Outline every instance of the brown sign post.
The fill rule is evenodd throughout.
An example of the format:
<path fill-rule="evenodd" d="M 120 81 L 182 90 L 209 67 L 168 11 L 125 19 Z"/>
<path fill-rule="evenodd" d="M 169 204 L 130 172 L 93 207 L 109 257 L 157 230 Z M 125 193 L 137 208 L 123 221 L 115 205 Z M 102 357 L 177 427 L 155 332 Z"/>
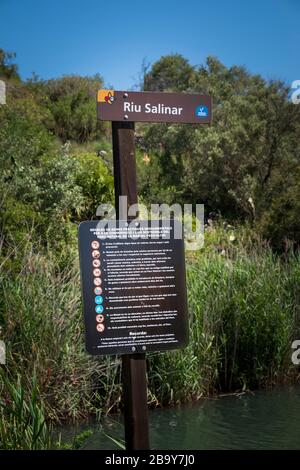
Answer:
<path fill-rule="evenodd" d="M 146 368 L 146 359 L 145 354 L 138 354 L 122 355 L 122 366 L 124 409 L 125 438 L 126 450 L 146 450 L 150 448 L 149 439 Z M 137 193 L 135 153 L 134 132 L 134 123 L 112 122 L 113 155 L 114 169 L 115 201 L 116 214 L 119 219 L 127 219 L 127 214 L 122 214 L 122 206 L 119 206 L 119 196 L 127 196 L 128 206 L 138 202 Z"/>
<path fill-rule="evenodd" d="M 153 122 L 204 124 L 210 124 L 212 117 L 212 105 L 210 96 L 199 94 L 140 92 L 105 90 L 99 90 L 97 97 L 97 115 L 100 120 L 112 121 L 112 130 L 116 214 L 119 220 L 127 219 L 127 214 L 122 213 L 123 208 L 119 204 L 119 196 L 127 196 L 128 206 L 138 203 L 137 191 L 134 134 L 134 122 Z M 145 354 L 137 353 L 122 355 L 123 390 L 124 398 L 125 438 L 127 450 L 142 450 L 149 449 L 149 435 L 147 397 L 146 362 Z"/>

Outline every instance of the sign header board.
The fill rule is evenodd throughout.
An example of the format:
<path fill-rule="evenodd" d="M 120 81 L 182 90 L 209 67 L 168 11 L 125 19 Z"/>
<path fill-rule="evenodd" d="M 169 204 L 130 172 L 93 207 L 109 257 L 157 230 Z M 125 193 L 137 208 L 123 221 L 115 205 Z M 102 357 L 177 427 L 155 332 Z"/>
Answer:
<path fill-rule="evenodd" d="M 185 276 L 184 243 L 180 235 L 182 227 L 180 223 L 172 220 L 166 225 L 161 221 L 148 221 L 130 222 L 121 221 L 98 221 L 82 222 L 79 227 L 79 241 L 84 314 L 85 319 L 86 347 L 89 353 L 97 355 L 144 353 L 152 351 L 162 351 L 184 347 L 188 340 L 188 320 Z"/>
<path fill-rule="evenodd" d="M 97 111 L 98 119 L 106 121 L 151 122 L 210 124 L 212 117 L 212 108 L 211 97 L 207 95 L 196 94 L 157 92 L 139 92 L 106 90 L 99 90 L 97 97 Z"/>

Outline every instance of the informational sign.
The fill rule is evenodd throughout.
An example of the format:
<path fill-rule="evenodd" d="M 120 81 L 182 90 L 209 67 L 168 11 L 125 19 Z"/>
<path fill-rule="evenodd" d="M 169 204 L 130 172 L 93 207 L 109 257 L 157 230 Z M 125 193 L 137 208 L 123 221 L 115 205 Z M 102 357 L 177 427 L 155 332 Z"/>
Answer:
<path fill-rule="evenodd" d="M 184 347 L 188 340 L 188 322 L 185 274 L 184 243 L 181 235 L 181 223 L 174 221 L 127 221 L 92 221 L 82 222 L 79 227 L 79 243 L 86 340 L 86 347 L 89 353 L 96 355 L 141 353 L 152 351 L 161 351 Z"/>
<path fill-rule="evenodd" d="M 123 121 L 181 123 L 210 124 L 212 117 L 212 112 L 211 97 L 207 95 L 178 93 L 140 92 L 105 90 L 99 90 L 97 97 L 97 107 L 98 119 L 110 121 Z"/>

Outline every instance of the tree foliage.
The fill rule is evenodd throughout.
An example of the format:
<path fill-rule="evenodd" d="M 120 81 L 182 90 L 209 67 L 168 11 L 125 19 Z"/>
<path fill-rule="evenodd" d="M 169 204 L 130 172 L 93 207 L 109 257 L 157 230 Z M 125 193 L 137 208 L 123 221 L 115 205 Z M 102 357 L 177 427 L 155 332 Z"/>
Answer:
<path fill-rule="evenodd" d="M 7 52 L 0 48 L 0 78 L 9 79 L 15 79 L 19 80 L 18 68 L 16 64 L 14 62 L 16 55 L 16 54 L 11 52 Z"/>
<path fill-rule="evenodd" d="M 52 120 L 49 124 L 48 128 L 64 142 L 71 140 L 83 143 L 100 136 L 100 132 L 103 128 L 97 121 L 95 106 L 96 91 L 103 86 L 103 81 L 99 74 L 92 77 L 83 77 L 72 75 L 46 81 L 42 81 L 38 79 L 31 80 L 28 85 L 31 90 L 39 95 L 39 101 L 51 112 Z"/>
<path fill-rule="evenodd" d="M 188 60 L 183 57 L 179 54 L 168 56 L 164 56 L 152 66 L 151 70 L 145 74 L 143 88 L 146 91 L 183 91 L 189 88 L 189 83 L 193 75 L 194 69 L 189 63 Z"/>
<path fill-rule="evenodd" d="M 300 140 L 300 108 L 291 103 L 288 98 L 289 89 L 282 82 L 267 82 L 259 76 L 250 74 L 244 67 L 226 67 L 215 58 L 209 57 L 204 65 L 193 69 L 187 81 L 182 81 L 182 91 L 211 94 L 213 101 L 213 126 L 153 125 L 144 129 L 143 149 L 151 156 L 148 165 L 139 164 L 143 167 L 140 178 L 140 184 L 144 198 L 150 199 L 154 195 L 159 201 L 165 194 L 166 187 L 173 201 L 182 202 L 205 203 L 207 211 L 216 211 L 226 218 L 251 221 L 263 230 L 263 234 L 272 239 L 274 234 L 276 245 L 281 243 L 285 232 L 284 219 L 276 221 L 283 226 L 279 231 L 270 231 L 271 219 L 278 217 L 273 213 L 277 204 L 283 209 L 280 201 L 286 200 L 290 192 L 297 194 L 299 186 Z M 176 66 L 179 59 L 176 55 L 163 58 L 155 64 L 145 77 L 145 87 L 149 87 L 149 81 L 151 77 L 151 89 L 164 89 L 161 83 L 177 84 L 178 76 Z M 295 241 L 300 241 L 300 224 L 296 223 L 297 217 L 289 212 L 297 210 L 295 205 L 284 204 L 288 219 L 292 216 L 294 229 L 291 233 Z M 178 88 L 170 86 L 173 90 Z"/>
<path fill-rule="evenodd" d="M 7 80 L 8 88 L 7 105 L 0 106 L 0 230 L 0 238 L 3 256 L 12 244 L 25 242 L 29 236 L 41 246 L 49 247 L 58 252 L 69 243 L 76 244 L 76 226 L 85 217 L 91 218 L 95 215 L 97 207 L 103 200 L 111 201 L 113 188 L 112 177 L 108 168 L 96 152 L 90 153 L 82 145 L 78 151 L 77 141 L 85 142 L 89 139 L 97 137 L 99 131 L 97 127 L 95 103 L 95 92 L 101 81 L 100 77 L 84 78 L 75 76 L 44 82 L 35 77 L 28 82 L 17 82 L 11 79 Z M 72 139 L 72 142 L 63 143 L 67 139 Z"/>
<path fill-rule="evenodd" d="M 211 126 L 150 124 L 137 126 L 139 194 L 144 201 L 162 203 L 204 203 L 207 214 L 212 211 L 229 220 L 249 222 L 277 248 L 282 250 L 288 238 L 296 244 L 300 244 L 300 224 L 297 211 L 300 187 L 300 107 L 290 103 L 288 88 L 280 81 L 265 81 L 260 75 L 252 75 L 242 66 L 227 67 L 214 57 L 208 57 L 205 63 L 194 67 L 180 54 L 161 57 L 144 75 L 143 90 L 209 93 L 213 100 L 213 122 Z M 96 121 L 95 91 L 104 84 L 100 75 L 92 77 L 68 76 L 44 81 L 34 75 L 32 79 L 24 82 L 19 79 L 13 55 L 0 50 L 0 74 L 5 77 L 8 92 L 6 105 L 0 107 L 0 162 L 1 166 L 0 183 L 1 224 L 3 233 L 16 212 L 18 218 L 31 224 L 36 221 L 41 229 L 39 233 L 45 235 L 46 220 L 55 227 L 52 231 L 56 238 L 65 231 L 56 227 L 94 216 L 99 203 L 113 200 L 112 161 L 106 127 Z M 105 154 L 98 153 L 102 141 Z M 25 231 L 24 224 L 20 225 L 18 234 Z"/>

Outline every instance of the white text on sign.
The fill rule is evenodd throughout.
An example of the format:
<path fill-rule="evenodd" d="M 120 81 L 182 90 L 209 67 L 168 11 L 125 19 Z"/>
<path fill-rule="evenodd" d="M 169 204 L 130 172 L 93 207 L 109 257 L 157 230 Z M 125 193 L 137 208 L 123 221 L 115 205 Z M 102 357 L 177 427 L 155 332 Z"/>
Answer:
<path fill-rule="evenodd" d="M 174 107 L 166 106 L 163 104 L 151 105 L 151 103 L 146 103 L 142 109 L 142 105 L 138 105 L 133 102 L 124 102 L 124 112 L 130 112 L 141 113 L 143 112 L 147 114 L 164 114 L 181 115 L 183 108 L 181 107 Z"/>

